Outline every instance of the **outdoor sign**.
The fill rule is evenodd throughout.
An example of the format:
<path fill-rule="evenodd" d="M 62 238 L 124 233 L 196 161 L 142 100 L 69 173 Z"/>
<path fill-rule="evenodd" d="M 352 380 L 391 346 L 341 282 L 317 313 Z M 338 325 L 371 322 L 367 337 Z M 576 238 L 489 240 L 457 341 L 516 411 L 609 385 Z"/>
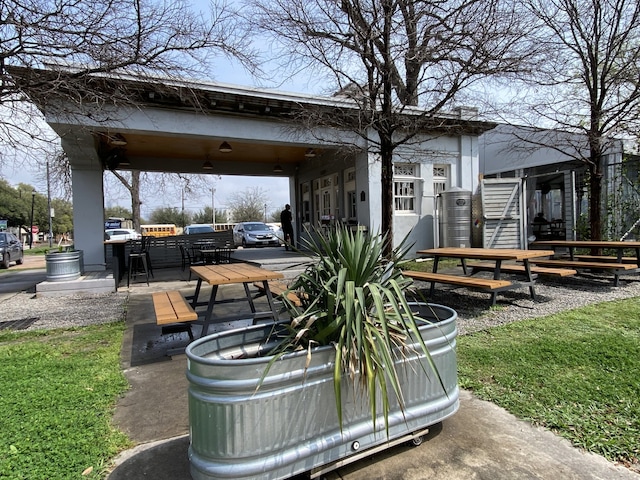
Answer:
<path fill-rule="evenodd" d="M 110 219 L 106 221 L 105 222 L 105 230 L 110 229 L 117 229 L 122 228 L 121 225 L 121 220 L 115 219 Z"/>

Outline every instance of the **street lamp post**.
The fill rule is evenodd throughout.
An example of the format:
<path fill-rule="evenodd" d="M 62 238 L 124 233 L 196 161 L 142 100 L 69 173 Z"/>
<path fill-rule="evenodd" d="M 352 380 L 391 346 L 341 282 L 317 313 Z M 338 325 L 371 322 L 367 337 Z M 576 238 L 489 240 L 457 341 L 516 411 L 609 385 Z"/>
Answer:
<path fill-rule="evenodd" d="M 31 216 L 30 221 L 30 225 L 29 248 L 32 249 L 33 243 L 33 229 L 34 209 L 34 203 L 36 192 L 34 189 L 31 193 L 32 195 Z"/>

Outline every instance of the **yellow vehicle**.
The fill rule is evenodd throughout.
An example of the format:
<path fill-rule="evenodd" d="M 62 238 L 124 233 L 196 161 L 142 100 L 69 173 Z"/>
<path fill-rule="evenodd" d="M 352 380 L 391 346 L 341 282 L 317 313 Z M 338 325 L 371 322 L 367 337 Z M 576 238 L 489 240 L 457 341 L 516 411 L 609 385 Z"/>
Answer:
<path fill-rule="evenodd" d="M 177 228 L 175 224 L 157 224 L 153 225 L 140 225 L 142 235 L 145 236 L 161 237 L 177 235 Z"/>

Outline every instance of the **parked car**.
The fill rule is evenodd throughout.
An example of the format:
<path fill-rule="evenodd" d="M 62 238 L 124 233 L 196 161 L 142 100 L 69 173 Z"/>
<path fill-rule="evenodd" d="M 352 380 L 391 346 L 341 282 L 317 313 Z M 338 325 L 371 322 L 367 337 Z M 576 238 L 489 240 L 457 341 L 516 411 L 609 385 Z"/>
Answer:
<path fill-rule="evenodd" d="M 208 224 L 194 224 L 184 227 L 184 234 L 188 235 L 193 234 L 214 233 L 215 232 L 214 228 Z"/>
<path fill-rule="evenodd" d="M 256 246 L 276 246 L 280 245 L 280 241 L 277 237 L 274 232 L 269 226 L 262 222 L 242 222 L 235 225 L 233 231 L 234 242 L 236 246 L 242 245 L 243 247 Z"/>
<path fill-rule="evenodd" d="M 279 240 L 280 241 L 280 245 L 284 245 L 285 244 L 284 237 L 284 233 L 279 223 L 267 223 L 267 224 L 273 231 L 275 235 Z"/>
<path fill-rule="evenodd" d="M 18 265 L 22 264 L 24 256 L 23 251 L 23 245 L 15 235 L 9 232 L 0 232 L 0 267 L 5 268 L 9 268 L 11 262 L 14 262 Z"/>
<path fill-rule="evenodd" d="M 142 238 L 141 234 L 132 229 L 109 229 L 105 231 L 105 239 L 110 240 L 138 240 Z"/>

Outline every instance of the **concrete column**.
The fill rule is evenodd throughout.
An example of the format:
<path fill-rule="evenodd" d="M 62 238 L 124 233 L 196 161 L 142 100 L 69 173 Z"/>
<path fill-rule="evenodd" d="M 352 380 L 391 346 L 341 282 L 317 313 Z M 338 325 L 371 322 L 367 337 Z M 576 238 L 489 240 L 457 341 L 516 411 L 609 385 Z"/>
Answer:
<path fill-rule="evenodd" d="M 356 174 L 358 219 L 360 223 L 369 224 L 369 233 L 377 233 L 381 232 L 382 226 L 382 196 L 381 173 L 381 164 L 380 155 L 373 153 L 357 154 L 356 161 Z M 362 195 L 364 191 L 364 200 Z"/>
<path fill-rule="evenodd" d="M 72 171 L 73 193 L 74 241 L 75 248 L 83 251 L 84 265 L 85 271 L 105 271 L 104 236 L 104 218 L 103 178 L 101 169 L 74 168 Z"/>
<path fill-rule="evenodd" d="M 96 152 L 93 137 L 88 133 L 84 134 L 68 135 L 62 136 L 62 145 L 69 159 L 71 167 L 73 191 L 73 198 L 74 248 L 83 251 L 84 271 L 105 271 L 104 234 L 104 214 L 103 175 L 102 165 Z"/>
<path fill-rule="evenodd" d="M 479 152 L 478 139 L 476 136 L 461 135 L 459 144 L 460 152 L 460 160 L 456 182 L 458 186 L 473 193 L 477 191 L 479 184 L 479 165 L 478 150 Z"/>

